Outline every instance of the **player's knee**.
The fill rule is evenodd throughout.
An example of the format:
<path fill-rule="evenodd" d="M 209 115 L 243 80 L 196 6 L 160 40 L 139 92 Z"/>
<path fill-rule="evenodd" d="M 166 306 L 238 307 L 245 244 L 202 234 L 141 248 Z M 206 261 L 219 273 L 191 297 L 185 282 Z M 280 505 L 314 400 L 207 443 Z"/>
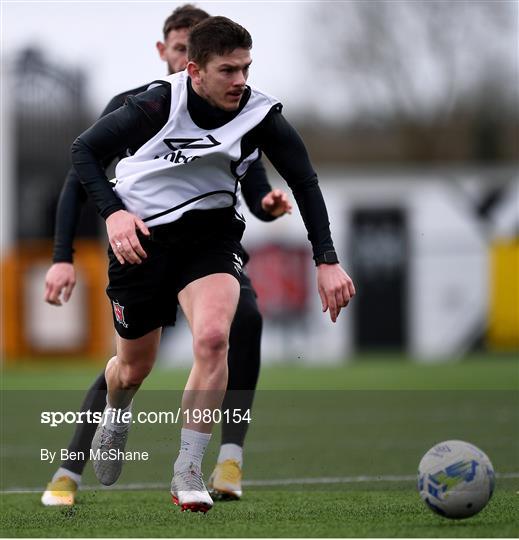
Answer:
<path fill-rule="evenodd" d="M 194 340 L 194 349 L 195 355 L 199 358 L 207 360 L 213 359 L 218 360 L 227 353 L 228 343 L 228 335 L 223 327 L 215 325 L 216 326 L 209 326 L 197 335 Z"/>
<path fill-rule="evenodd" d="M 119 377 L 122 387 L 127 389 L 132 387 L 139 386 L 150 372 L 152 365 L 144 364 L 139 365 L 127 364 L 123 364 L 119 371 Z"/>

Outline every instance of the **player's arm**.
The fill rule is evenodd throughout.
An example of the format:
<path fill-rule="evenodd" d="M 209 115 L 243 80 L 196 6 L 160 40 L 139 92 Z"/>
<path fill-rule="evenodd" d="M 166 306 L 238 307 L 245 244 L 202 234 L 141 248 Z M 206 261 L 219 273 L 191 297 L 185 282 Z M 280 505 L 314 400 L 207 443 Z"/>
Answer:
<path fill-rule="evenodd" d="M 53 256 L 53 263 L 73 263 L 73 243 L 80 217 L 82 209 L 88 198 L 87 194 L 82 186 L 78 174 L 72 167 L 68 172 L 59 197 L 56 214 Z M 117 109 L 123 105 L 126 94 L 121 94 L 112 98 L 101 114 L 102 117 Z M 103 166 L 106 170 L 116 156 L 107 156 L 103 161 Z"/>
<path fill-rule="evenodd" d="M 46 302 L 58 306 L 62 305 L 62 301 L 67 302 L 71 295 L 76 282 L 76 278 L 73 263 L 73 241 L 77 227 L 82 207 L 87 197 L 74 170 L 70 169 L 60 194 L 56 216 L 53 255 L 53 263 L 46 274 L 44 298 Z"/>
<path fill-rule="evenodd" d="M 125 211 L 122 203 L 113 191 L 102 165 L 102 160 L 111 155 L 118 155 L 127 148 L 139 148 L 159 131 L 168 119 L 171 94 L 169 85 L 163 85 L 133 97 L 129 97 L 125 105 L 102 118 L 75 140 L 72 146 L 72 160 L 83 186 L 96 205 L 99 213 L 106 221 L 108 237 L 114 253 L 121 264 L 125 262 L 140 263 L 146 255 L 136 234 L 137 229 L 148 236 L 149 232 L 143 221 L 138 217 Z"/>
<path fill-rule="evenodd" d="M 317 266 L 318 288 L 324 312 L 329 309 L 331 318 L 334 323 L 342 307 L 346 307 L 356 290 L 351 279 L 339 264 L 331 236 L 327 209 L 318 182 L 317 176 L 312 166 L 306 149 L 300 136 L 282 115 L 280 107 L 274 107 L 254 133 L 259 145 L 281 176 L 286 180 L 292 191 L 303 219 L 313 251 L 314 259 Z"/>
<path fill-rule="evenodd" d="M 80 182 L 79 177 L 72 167 L 68 173 L 62 188 L 58 202 L 56 214 L 53 253 L 53 263 L 47 272 L 45 280 L 45 289 L 44 298 L 46 302 L 58 306 L 62 305 L 62 301 L 67 302 L 70 298 L 76 282 L 76 276 L 73 264 L 73 244 L 82 209 L 88 197 Z M 118 95 L 112 98 L 101 114 L 101 118 L 124 104 L 127 93 Z M 111 155 L 104 159 L 103 167 L 107 168 L 113 160 Z"/>
<path fill-rule="evenodd" d="M 283 215 L 292 211 L 292 206 L 286 193 L 279 189 L 273 189 L 269 182 L 264 165 L 260 160 L 256 160 L 249 168 L 245 176 L 241 181 L 242 195 L 249 209 L 254 216 L 263 221 L 271 221 Z"/>

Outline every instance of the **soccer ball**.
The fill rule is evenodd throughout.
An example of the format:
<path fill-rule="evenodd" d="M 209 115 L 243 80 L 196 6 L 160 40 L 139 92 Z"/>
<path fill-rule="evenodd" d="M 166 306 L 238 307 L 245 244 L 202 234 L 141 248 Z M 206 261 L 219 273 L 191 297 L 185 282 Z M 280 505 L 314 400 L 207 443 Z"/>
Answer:
<path fill-rule="evenodd" d="M 475 446 L 469 443 L 457 440 L 449 440 L 438 444 L 431 448 L 424 456 L 420 462 L 418 470 L 418 487 L 421 497 L 429 508 L 434 512 L 446 518 L 459 519 L 467 518 L 476 514 L 484 508 L 491 498 L 494 489 L 495 479 L 493 467 L 487 455 Z"/>

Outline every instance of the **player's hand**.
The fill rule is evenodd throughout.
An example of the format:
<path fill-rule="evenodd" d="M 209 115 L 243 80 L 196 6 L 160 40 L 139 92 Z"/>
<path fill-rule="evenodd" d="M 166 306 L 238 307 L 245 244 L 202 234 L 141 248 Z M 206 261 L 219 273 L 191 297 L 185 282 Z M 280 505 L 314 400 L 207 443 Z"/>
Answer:
<path fill-rule="evenodd" d="M 53 264 L 49 269 L 46 275 L 45 282 L 45 291 L 44 300 L 50 304 L 57 306 L 61 306 L 62 302 L 68 302 L 71 296 L 74 287 L 76 283 L 76 279 L 74 267 L 72 263 L 64 262 L 59 262 Z"/>
<path fill-rule="evenodd" d="M 322 304 L 323 313 L 329 310 L 331 320 L 335 323 L 342 308 L 346 307 L 351 299 L 355 294 L 355 288 L 352 280 L 339 264 L 320 264 L 317 268 L 317 275 L 318 289 Z"/>
<path fill-rule="evenodd" d="M 292 210 L 292 206 L 290 202 L 286 193 L 280 189 L 274 189 L 262 198 L 261 205 L 263 210 L 268 213 L 274 217 L 280 217 L 286 213 L 291 214 Z"/>
<path fill-rule="evenodd" d="M 131 264 L 140 264 L 147 256 L 139 241 L 137 234 L 137 230 L 149 237 L 150 232 L 142 220 L 136 216 L 124 210 L 119 210 L 110 215 L 106 220 L 107 232 L 110 244 L 114 253 L 121 265 L 128 261 Z"/>

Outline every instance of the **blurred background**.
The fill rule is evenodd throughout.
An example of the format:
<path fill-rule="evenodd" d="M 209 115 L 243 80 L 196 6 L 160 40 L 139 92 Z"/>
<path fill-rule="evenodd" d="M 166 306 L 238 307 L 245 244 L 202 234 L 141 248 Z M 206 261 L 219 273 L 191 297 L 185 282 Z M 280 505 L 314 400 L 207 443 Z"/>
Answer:
<path fill-rule="evenodd" d="M 286 116 L 298 129 L 306 143 L 328 205 L 332 232 L 341 263 L 354 279 L 358 294 L 334 326 L 321 311 L 309 245 L 298 211 L 266 225 L 250 215 L 243 243 L 252 257 L 248 267 L 264 317 L 263 356 L 264 363 L 339 364 L 370 352 L 411 358 L 419 362 L 450 361 L 474 353 L 519 353 L 519 120 L 518 1 L 362 1 L 343 2 L 247 3 L 196 2 L 210 13 L 229 16 L 249 29 L 254 39 L 251 83 L 280 98 Z M 56 203 L 70 163 L 70 144 L 100 113 L 112 96 L 167 74 L 155 50 L 164 19 L 181 3 L 84 3 L 20 2 L 2 5 L 1 195 L 2 355 L 7 362 L 75 355 L 100 360 L 113 351 L 113 326 L 104 288 L 106 284 L 105 228 L 92 206 L 85 208 L 77 233 L 75 260 L 79 280 L 69 304 L 58 308 L 43 303 L 44 277 L 51 261 Z M 192 341 L 183 321 L 164 336 L 161 358 L 162 365 L 189 365 Z M 287 189 L 283 181 L 269 168 L 273 185 Z"/>

